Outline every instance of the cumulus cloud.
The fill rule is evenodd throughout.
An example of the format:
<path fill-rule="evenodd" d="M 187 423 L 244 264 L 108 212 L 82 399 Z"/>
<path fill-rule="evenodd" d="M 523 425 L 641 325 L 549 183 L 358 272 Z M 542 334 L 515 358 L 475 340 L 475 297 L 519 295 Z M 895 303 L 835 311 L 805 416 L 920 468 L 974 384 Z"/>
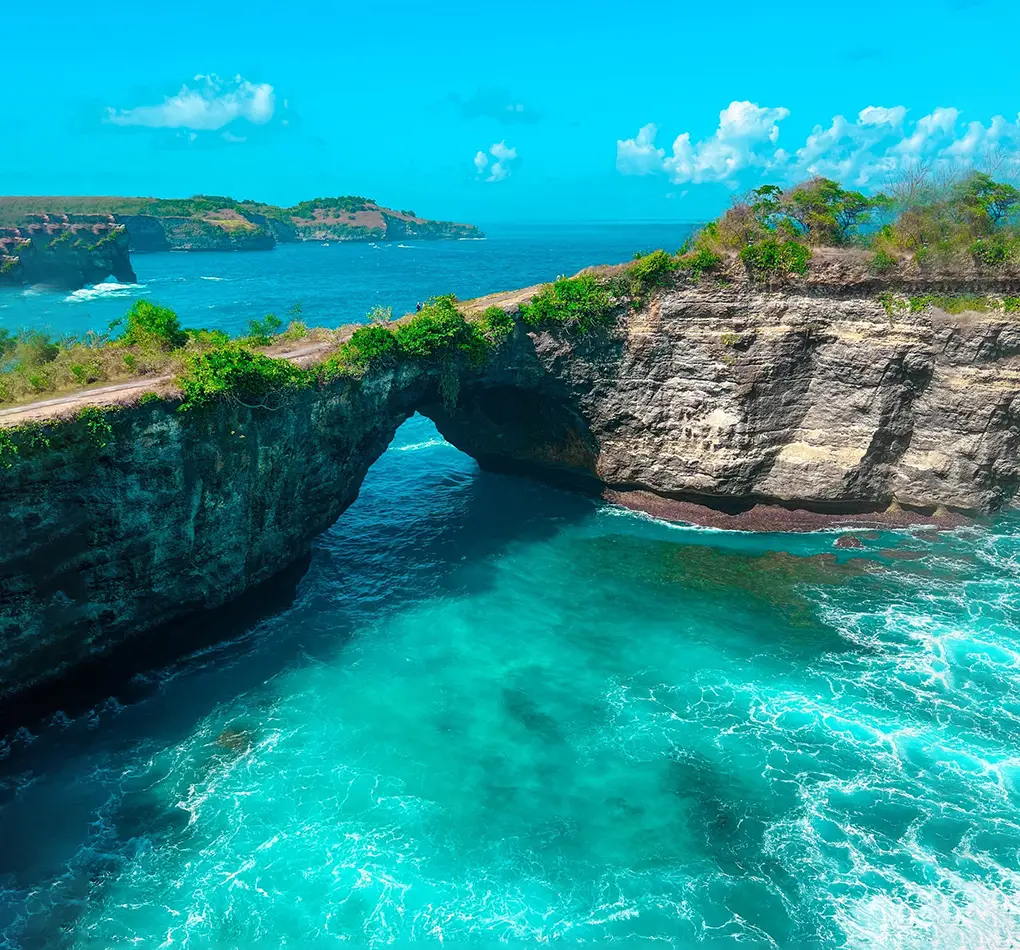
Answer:
<path fill-rule="evenodd" d="M 654 144 L 658 128 L 652 122 L 642 127 L 635 138 L 617 141 L 617 169 L 624 174 L 666 174 L 675 183 L 724 182 L 735 188 L 742 178 L 769 173 L 778 180 L 791 180 L 819 174 L 859 186 L 881 183 L 904 169 L 932 164 L 973 165 L 992 153 L 1000 156 L 1020 153 L 1020 117 L 1013 123 L 998 115 L 986 125 L 975 120 L 960 129 L 960 113 L 956 108 L 940 107 L 910 123 L 906 106 L 867 106 L 852 120 L 836 114 L 827 125 L 816 125 L 800 147 L 790 152 L 779 146 L 780 123 L 791 114 L 784 107 L 768 108 L 746 101 L 736 101 L 721 112 L 719 125 L 712 137 L 695 143 L 686 131 L 675 138 L 670 156 Z"/>
<path fill-rule="evenodd" d="M 617 167 L 626 174 L 647 174 L 660 169 L 665 171 L 674 183 L 731 181 L 738 172 L 753 166 L 767 167 L 777 156 L 767 157 L 768 146 L 774 146 L 779 136 L 779 123 L 789 115 L 788 109 L 763 107 L 748 101 L 734 101 L 720 113 L 719 125 L 711 138 L 693 143 L 689 132 L 680 134 L 673 143 L 671 156 L 656 147 L 654 141 L 657 131 L 655 124 L 644 125 L 635 138 L 617 141 Z"/>
<path fill-rule="evenodd" d="M 496 182 L 504 180 L 509 177 L 518 159 L 518 154 L 515 148 L 506 146 L 505 140 L 492 144 L 487 155 L 485 151 L 479 150 L 473 160 L 477 175 L 484 178 L 485 182 Z"/>
<path fill-rule="evenodd" d="M 642 175 L 655 173 L 662 170 L 665 153 L 663 149 L 654 147 L 658 127 L 652 122 L 641 128 L 635 138 L 617 141 L 617 169 L 624 174 Z"/>
<path fill-rule="evenodd" d="M 186 129 L 200 131 L 220 130 L 239 118 L 255 124 L 266 124 L 272 119 L 275 109 L 275 96 L 273 86 L 266 83 L 252 83 L 239 75 L 230 80 L 224 80 L 217 76 L 199 74 L 194 77 L 194 86 L 184 84 L 176 95 L 166 97 L 162 103 L 121 110 L 108 107 L 106 120 L 114 125 Z"/>

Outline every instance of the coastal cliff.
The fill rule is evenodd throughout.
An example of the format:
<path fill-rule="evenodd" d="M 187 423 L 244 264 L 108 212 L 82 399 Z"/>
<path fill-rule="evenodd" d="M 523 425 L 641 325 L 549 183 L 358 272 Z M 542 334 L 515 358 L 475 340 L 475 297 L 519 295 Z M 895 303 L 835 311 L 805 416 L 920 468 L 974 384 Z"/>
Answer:
<path fill-rule="evenodd" d="M 110 276 L 121 282 L 134 282 L 135 274 L 130 263 L 127 231 L 109 216 L 63 215 L 43 215 L 20 227 L 0 228 L 0 285 L 41 285 L 61 289 L 75 289 L 91 283 L 99 282 Z"/>
<path fill-rule="evenodd" d="M 923 518 L 986 515 L 1015 506 L 1020 482 L 1020 320 L 1002 303 L 1015 288 L 958 278 L 936 283 L 917 274 L 876 279 L 851 259 L 819 257 L 809 275 L 771 292 L 732 269 L 709 279 L 671 281 L 613 308 L 605 325 L 588 328 L 540 321 L 528 307 L 539 287 L 461 305 L 468 322 L 508 314 L 508 326 L 484 357 L 457 362 L 391 356 L 373 361 L 355 378 L 327 378 L 296 389 L 275 405 L 225 397 L 199 410 L 178 412 L 178 396 L 136 400 L 106 413 L 59 407 L 0 418 L 22 449 L 0 468 L 0 512 L 6 538 L 0 553 L 0 699 L 48 680 L 172 618 L 226 602 L 296 561 L 356 497 L 362 479 L 403 420 L 416 410 L 431 417 L 448 440 L 489 468 L 528 474 L 579 487 L 657 514 L 685 518 L 695 509 L 728 517 L 767 506 L 844 522 L 901 523 L 900 509 Z"/>
<path fill-rule="evenodd" d="M 188 199 L 109 197 L 0 197 L 0 226 L 23 227 L 46 222 L 52 218 L 89 215 L 126 228 L 131 252 L 230 250 L 269 250 L 277 244 L 310 241 L 384 241 L 408 239 L 435 240 L 484 237 L 483 233 L 473 225 L 422 218 L 409 211 L 399 211 L 385 207 L 370 199 L 354 196 L 315 198 L 287 208 L 253 201 L 239 201 L 228 197 L 199 195 Z"/>

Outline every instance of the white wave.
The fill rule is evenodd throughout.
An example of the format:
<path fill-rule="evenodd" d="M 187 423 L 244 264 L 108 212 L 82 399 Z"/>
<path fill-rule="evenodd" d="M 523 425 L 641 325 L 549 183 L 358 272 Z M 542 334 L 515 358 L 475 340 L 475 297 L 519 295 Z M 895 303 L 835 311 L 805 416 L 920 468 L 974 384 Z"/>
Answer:
<path fill-rule="evenodd" d="M 210 281 L 215 281 L 217 282 L 225 280 L 225 278 L 214 276 L 200 276 L 200 279 Z"/>
<path fill-rule="evenodd" d="M 85 302 L 108 297 L 114 298 L 129 296 L 145 288 L 145 284 L 124 284 L 113 282 L 104 282 L 88 287 L 82 288 L 73 292 L 64 298 L 64 302 L 75 303 Z"/>
<path fill-rule="evenodd" d="M 410 444 L 402 446 L 394 446 L 392 450 L 401 452 L 410 451 L 415 451 L 428 448 L 442 446 L 450 446 L 444 439 L 431 439 L 423 442 Z"/>
<path fill-rule="evenodd" d="M 397 247 L 399 248 L 412 249 L 416 246 L 410 245 L 398 244 Z"/>

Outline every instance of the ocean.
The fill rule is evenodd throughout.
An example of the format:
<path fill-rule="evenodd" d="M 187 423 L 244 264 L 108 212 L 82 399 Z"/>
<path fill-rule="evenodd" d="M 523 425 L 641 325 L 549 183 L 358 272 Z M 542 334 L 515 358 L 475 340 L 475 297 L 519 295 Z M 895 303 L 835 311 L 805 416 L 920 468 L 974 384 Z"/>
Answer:
<path fill-rule="evenodd" d="M 140 672 L 91 704 L 27 723 L 0 747 L 0 947 L 16 950 L 183 947 L 192 950 L 616 945 L 622 947 L 940 950 L 1017 947 L 1020 919 L 1020 521 L 941 532 L 918 529 L 867 534 L 860 550 L 836 549 L 837 533 L 753 534 L 671 525 L 521 478 L 485 473 L 415 416 L 370 472 L 358 500 L 315 544 L 310 563 L 286 598 L 257 613 L 208 619 L 207 644 L 167 666 Z M 472 295 L 524 285 L 683 240 L 683 227 L 623 226 L 493 230 L 487 242 L 279 248 L 271 253 L 139 256 L 137 287 L 0 297 L 0 321 L 65 333 L 104 326 L 142 293 L 176 307 L 187 325 L 242 330 L 250 317 L 300 306 L 306 323 L 338 325 L 380 304 L 401 313 L 432 293 Z"/>

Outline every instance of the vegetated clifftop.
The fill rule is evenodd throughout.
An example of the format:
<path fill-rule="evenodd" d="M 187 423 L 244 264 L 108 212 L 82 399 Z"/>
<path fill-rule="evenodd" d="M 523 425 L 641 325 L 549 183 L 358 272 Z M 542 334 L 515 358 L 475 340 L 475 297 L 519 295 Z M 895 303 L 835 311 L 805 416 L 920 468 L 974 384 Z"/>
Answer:
<path fill-rule="evenodd" d="M 119 282 L 134 282 L 135 275 L 130 263 L 127 230 L 114 222 L 111 216 L 93 215 L 44 215 L 22 226 L 0 228 L 0 285 L 42 285 L 63 289 L 73 289 L 114 276 Z"/>
<path fill-rule="evenodd" d="M 128 229 L 131 251 L 144 252 L 175 250 L 269 250 L 277 243 L 304 241 L 340 241 L 473 238 L 484 237 L 476 226 L 421 218 L 408 211 L 394 211 L 362 197 L 317 198 L 288 208 L 218 196 L 197 196 L 187 199 L 96 197 L 0 197 L 0 224 L 18 226 L 45 221 L 48 214 L 105 214 Z"/>
<path fill-rule="evenodd" d="M 649 510 L 684 517 L 693 510 L 734 512 L 765 504 L 832 515 L 912 508 L 937 517 L 947 511 L 984 515 L 1015 505 L 1020 484 L 1020 322 L 1012 287 L 979 277 L 940 282 L 920 274 L 875 278 L 851 255 L 818 255 L 808 274 L 770 292 L 729 266 L 714 278 L 668 280 L 612 307 L 605 322 L 580 332 L 579 324 L 546 319 L 525 305 L 537 288 L 463 305 L 470 320 L 497 304 L 514 315 L 513 324 L 480 362 L 439 360 L 388 355 L 369 362 L 363 376 L 308 384 L 269 407 L 227 395 L 202 409 L 180 413 L 174 400 L 156 399 L 12 431 L 20 417 L 0 417 L 9 447 L 0 474 L 0 699 L 46 681 L 174 617 L 226 602 L 297 560 L 355 498 L 363 476 L 410 412 L 430 415 L 446 438 L 487 467 L 564 481 Z"/>

